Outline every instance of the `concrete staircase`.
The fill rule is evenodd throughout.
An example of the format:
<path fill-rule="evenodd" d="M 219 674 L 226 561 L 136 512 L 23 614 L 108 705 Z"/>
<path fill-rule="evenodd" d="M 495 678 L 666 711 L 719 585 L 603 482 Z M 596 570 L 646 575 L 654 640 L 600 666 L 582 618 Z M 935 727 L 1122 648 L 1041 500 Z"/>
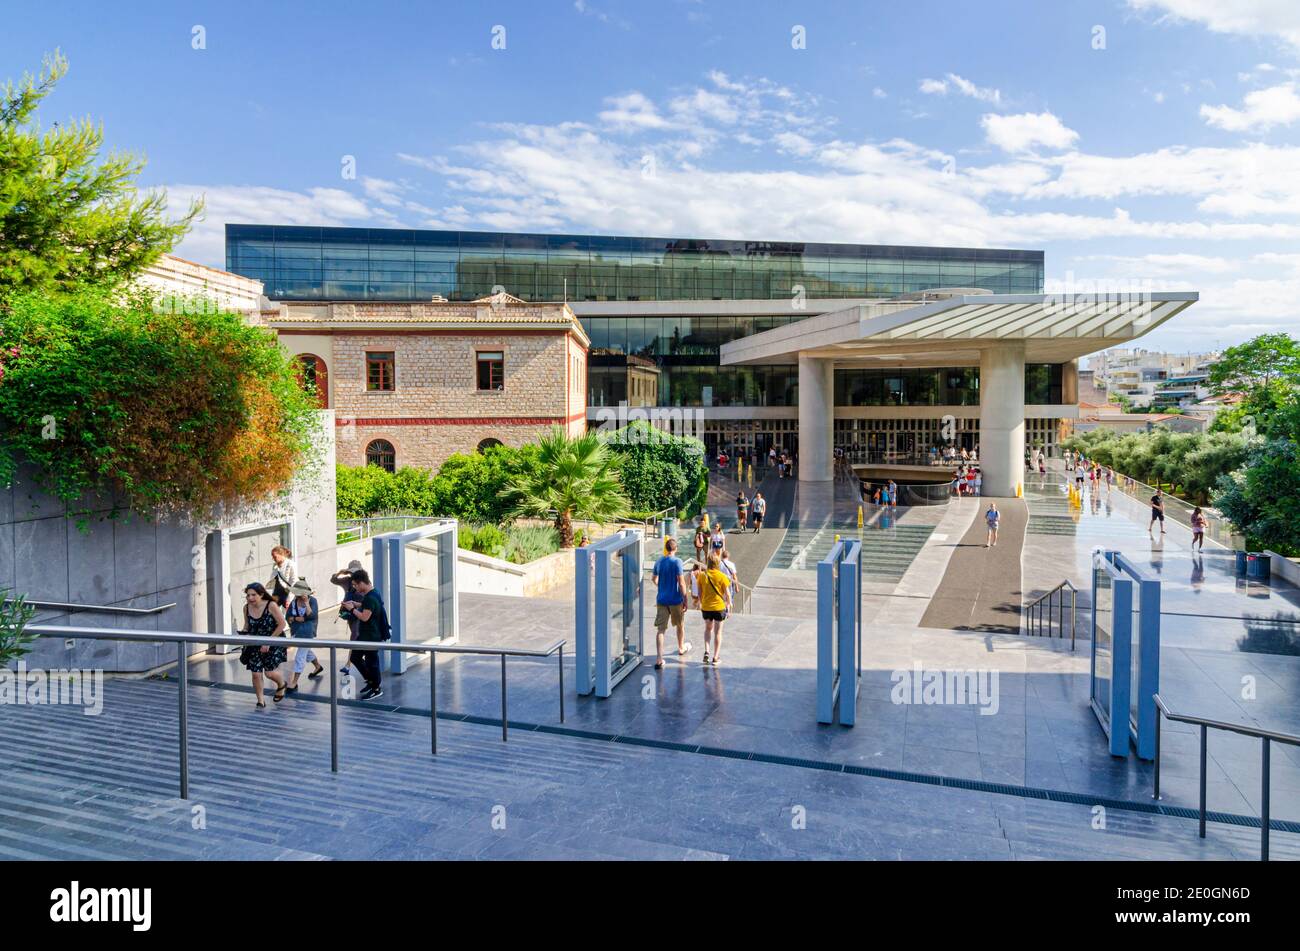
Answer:
<path fill-rule="evenodd" d="M 340 711 L 341 773 L 329 772 L 328 707 L 293 700 L 256 712 L 249 694 L 202 687 L 191 690 L 191 800 L 176 799 L 175 685 L 140 681 L 109 681 L 102 716 L 90 717 L 73 707 L 5 707 L 0 720 L 6 763 L 0 778 L 0 857 L 22 859 L 605 858 L 941 858 L 1224 859 L 1256 857 L 1257 830 L 1217 825 L 1200 841 L 1192 820 L 1111 810 L 1104 829 L 1095 829 L 1090 807 L 695 752 L 518 730 L 505 745 L 493 727 L 456 722 L 440 723 L 440 755 L 428 755 L 428 721 L 401 713 L 346 707 Z M 1273 845 L 1276 858 L 1300 857 L 1295 836 L 1277 833 Z M 807 829 L 791 828 L 794 808 L 805 810 Z"/>

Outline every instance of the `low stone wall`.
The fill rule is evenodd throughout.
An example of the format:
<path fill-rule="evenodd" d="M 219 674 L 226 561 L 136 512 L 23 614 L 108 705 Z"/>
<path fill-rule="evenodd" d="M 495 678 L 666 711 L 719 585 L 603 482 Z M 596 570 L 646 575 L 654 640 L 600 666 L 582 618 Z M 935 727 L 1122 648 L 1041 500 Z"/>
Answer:
<path fill-rule="evenodd" d="M 574 554 L 572 549 L 562 550 L 525 565 L 520 565 L 464 549 L 458 549 L 457 579 L 460 593 L 468 592 L 517 596 L 540 596 L 574 578 Z"/>
<path fill-rule="evenodd" d="M 1281 577 L 1292 584 L 1300 588 L 1300 559 L 1291 559 L 1267 550 L 1263 553 L 1271 557 L 1270 568 L 1272 574 Z"/>

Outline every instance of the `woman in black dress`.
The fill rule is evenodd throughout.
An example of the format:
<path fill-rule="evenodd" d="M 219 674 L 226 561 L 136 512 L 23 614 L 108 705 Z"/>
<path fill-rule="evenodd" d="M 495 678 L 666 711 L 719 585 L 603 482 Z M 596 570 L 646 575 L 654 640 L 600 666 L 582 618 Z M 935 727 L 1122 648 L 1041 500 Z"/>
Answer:
<path fill-rule="evenodd" d="M 287 685 L 284 677 L 277 672 L 277 668 L 287 660 L 287 647 L 248 645 L 241 652 L 240 661 L 250 671 L 258 709 L 266 707 L 263 697 L 263 676 L 272 681 L 278 688 L 272 699 L 279 703 L 284 697 Z M 257 637 L 284 636 L 287 625 L 282 611 L 262 584 L 252 583 L 245 587 L 246 603 L 244 608 L 245 622 L 244 634 Z"/>

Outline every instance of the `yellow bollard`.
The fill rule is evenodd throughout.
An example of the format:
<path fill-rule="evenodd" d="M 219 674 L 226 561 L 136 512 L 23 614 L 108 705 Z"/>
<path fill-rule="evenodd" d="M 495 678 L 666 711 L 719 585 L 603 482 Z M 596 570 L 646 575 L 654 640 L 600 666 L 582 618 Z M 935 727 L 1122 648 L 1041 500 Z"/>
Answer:
<path fill-rule="evenodd" d="M 754 466 L 752 462 L 748 470 L 748 487 L 752 489 L 754 484 Z"/>
<path fill-rule="evenodd" d="M 864 517 L 863 506 L 859 504 L 857 511 L 857 526 L 860 530 L 864 524 Z"/>

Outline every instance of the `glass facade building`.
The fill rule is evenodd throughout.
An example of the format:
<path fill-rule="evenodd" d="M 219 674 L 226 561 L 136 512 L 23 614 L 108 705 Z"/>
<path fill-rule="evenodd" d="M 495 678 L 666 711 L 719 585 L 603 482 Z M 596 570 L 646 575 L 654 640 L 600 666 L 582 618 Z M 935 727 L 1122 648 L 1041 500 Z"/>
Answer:
<path fill-rule="evenodd" d="M 720 367 L 721 344 L 825 312 L 825 304 L 776 315 L 777 306 L 755 306 L 753 316 L 690 313 L 690 301 L 759 301 L 885 299 L 936 288 L 976 288 L 995 293 L 1042 293 L 1044 276 L 1043 251 L 582 235 L 248 225 L 226 224 L 226 269 L 263 282 L 268 298 L 286 301 L 423 301 L 439 296 L 455 302 L 478 299 L 501 289 L 524 300 L 580 302 L 582 323 L 590 338 L 588 406 L 608 408 L 628 399 L 629 356 L 652 360 L 657 370 L 658 406 L 676 407 L 796 407 L 798 371 L 793 365 Z M 979 406 L 978 368 L 838 370 L 835 379 L 836 406 Z M 1027 366 L 1025 402 L 1035 405 L 1060 402 L 1062 366 Z M 676 316 L 637 315 L 625 302 L 677 301 Z M 598 302 L 619 303 L 603 314 Z"/>
<path fill-rule="evenodd" d="M 1042 251 L 577 235 L 564 235 L 228 224 L 226 228 L 226 270 L 264 282 L 267 297 L 289 301 L 427 300 L 438 294 L 452 301 L 477 299 L 500 287 L 523 300 L 615 301 L 789 299 L 801 288 L 808 298 L 884 298 L 937 287 L 977 287 L 997 293 L 1039 293 L 1043 283 Z"/>

